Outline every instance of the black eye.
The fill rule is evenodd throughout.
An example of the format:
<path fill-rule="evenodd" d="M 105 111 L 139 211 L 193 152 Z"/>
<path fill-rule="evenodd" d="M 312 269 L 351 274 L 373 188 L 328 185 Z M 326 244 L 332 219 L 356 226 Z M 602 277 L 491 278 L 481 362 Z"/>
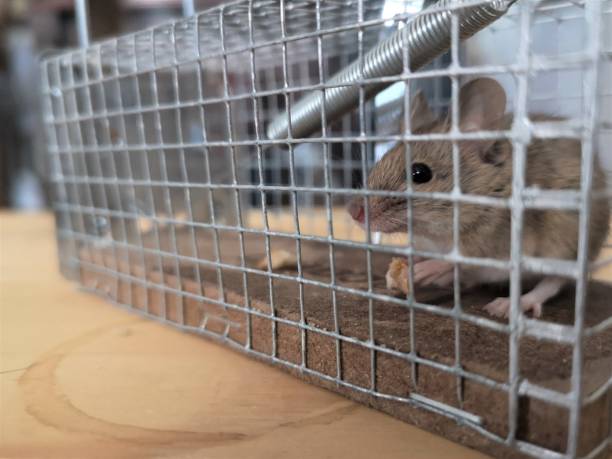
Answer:
<path fill-rule="evenodd" d="M 422 163 L 415 163 L 412 167 L 412 179 L 414 183 L 425 183 L 431 180 L 432 176 L 431 170 L 426 164 Z"/>

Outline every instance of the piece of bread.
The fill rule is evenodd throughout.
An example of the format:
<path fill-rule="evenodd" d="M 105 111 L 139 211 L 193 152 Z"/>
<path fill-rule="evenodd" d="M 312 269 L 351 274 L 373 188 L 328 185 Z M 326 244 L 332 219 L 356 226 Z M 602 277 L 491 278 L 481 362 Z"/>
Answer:
<path fill-rule="evenodd" d="M 408 271 L 408 264 L 406 259 L 396 257 L 391 260 L 386 275 L 386 284 L 388 289 L 392 289 L 399 290 L 406 294 L 409 294 Z"/>
<path fill-rule="evenodd" d="M 282 269 L 286 269 L 293 268 L 297 267 L 297 259 L 295 253 L 292 253 L 286 250 L 279 249 L 277 250 L 273 250 L 270 252 L 271 270 Z M 263 257 L 265 258 L 260 259 L 256 266 L 256 269 L 267 270 L 268 266 L 268 262 L 267 257 Z"/>

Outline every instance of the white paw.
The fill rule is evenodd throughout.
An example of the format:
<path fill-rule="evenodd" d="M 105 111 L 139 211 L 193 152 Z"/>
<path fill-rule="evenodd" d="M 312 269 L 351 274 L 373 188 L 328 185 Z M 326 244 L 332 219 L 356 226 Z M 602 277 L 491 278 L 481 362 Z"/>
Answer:
<path fill-rule="evenodd" d="M 540 318 L 542 314 L 542 303 L 536 302 L 526 302 L 524 305 L 522 302 L 521 306 L 524 312 L 532 311 L 532 314 L 534 318 Z"/>
<path fill-rule="evenodd" d="M 427 260 L 414 264 L 414 282 L 423 286 L 427 286 L 435 283 L 438 284 L 447 284 L 449 279 L 452 283 L 452 277 L 446 276 L 453 268 L 453 264 L 439 260 Z M 439 282 L 443 279 L 446 282 Z"/>
<path fill-rule="evenodd" d="M 491 315 L 497 317 L 508 317 L 510 306 L 510 302 L 509 298 L 499 297 L 494 300 L 486 305 L 485 305 L 484 309 Z"/>
<path fill-rule="evenodd" d="M 510 309 L 510 298 L 506 297 L 500 297 L 487 304 L 484 308 L 491 316 L 500 317 L 508 318 Z M 538 302 L 530 301 L 531 300 L 521 299 L 521 308 L 524 313 L 531 311 L 534 318 L 540 318 L 542 311 L 542 304 Z"/>

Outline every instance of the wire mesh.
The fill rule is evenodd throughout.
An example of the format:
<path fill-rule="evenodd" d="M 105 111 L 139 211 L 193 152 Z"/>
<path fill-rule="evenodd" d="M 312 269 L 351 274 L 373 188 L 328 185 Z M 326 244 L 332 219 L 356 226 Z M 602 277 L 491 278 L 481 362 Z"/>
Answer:
<path fill-rule="evenodd" d="M 492 3 L 484 1 L 445 3 L 451 10 L 450 51 L 419 71 L 412 70 L 406 49 L 398 75 L 364 78 L 365 53 L 419 15 L 432 2 L 401 0 L 277 0 L 244 0 L 208 10 L 191 17 L 47 58 L 42 64 L 42 91 L 61 267 L 66 275 L 120 305 L 185 329 L 213 337 L 248 353 L 340 387 L 447 416 L 491 440 L 539 458 L 596 457 L 610 446 L 610 433 L 585 446 L 581 424 L 585 407 L 607 397 L 612 383 L 610 372 L 594 387 L 585 387 L 585 341 L 605 337 L 612 329 L 612 314 L 586 322 L 588 279 L 612 266 L 612 246 L 606 244 L 596 262 L 589 259 L 589 233 L 593 201 L 610 199 L 611 191 L 593 186 L 595 164 L 612 169 L 609 146 L 612 139 L 612 1 L 519 0 L 500 19 L 464 43 L 460 41 L 459 23 L 461 8 Z M 371 189 L 366 178 L 383 153 L 398 142 L 405 147 L 406 165 L 411 163 L 414 142 L 451 142 L 452 186 L 448 191 L 421 191 L 408 180 L 406 190 Z M 504 197 L 462 191 L 462 144 L 507 139 L 512 145 L 512 192 Z M 580 181 L 574 189 L 546 190 L 526 183 L 527 148 L 534 139 L 573 139 L 581 144 Z M 504 87 L 514 122 L 506 129 L 463 132 L 459 125 L 461 87 L 476 76 L 492 76 Z M 409 295 L 399 296 L 385 288 L 381 262 L 392 256 L 408 258 L 410 267 L 420 257 L 452 264 L 452 300 L 444 306 L 431 299 L 418 299 L 413 267 L 408 274 Z M 525 218 L 534 211 L 570 212 L 579 220 L 575 260 L 532 256 L 522 247 Z M 565 323 L 531 318 L 520 311 L 525 272 L 568 278 L 575 284 L 574 315 Z M 461 247 L 461 215 L 470 205 L 512 214 L 507 258 L 462 252 Z M 562 390 L 535 383 L 523 374 L 521 346 L 529 338 L 571 349 L 569 387 Z M 476 269 L 505 272 L 510 286 L 509 320 L 497 320 L 465 304 L 462 271 Z M 371 205 L 365 205 L 365 231 L 352 222 L 343 206 L 353 198 L 407 200 L 407 235 L 383 236 L 373 231 Z M 413 202 L 420 199 L 450 205 L 452 240 L 447 250 L 415 245 Z M 562 408 L 567 419 L 566 443 L 558 448 L 524 435 L 521 424 L 527 398 Z M 507 367 L 501 379 L 466 361 L 465 333 L 467 329 L 497 334 L 507 348 Z M 449 358 L 439 360 L 419 351 L 421 329 L 415 326 L 423 313 L 450 323 Z M 494 428 L 485 414 L 475 412 L 465 393 L 466 384 L 478 384 L 505 396 L 503 429 Z M 356 67 L 357 108 L 340 116 L 326 109 L 326 95 L 343 86 L 332 77 L 353 63 Z M 423 91 L 437 117 L 450 112 L 450 129 L 437 132 L 412 131 L 410 114 L 416 90 Z M 320 125 L 312 135 L 291 135 L 292 108 L 312 93 L 320 96 Z M 392 346 L 380 335 L 379 308 L 392 307 L 407 314 L 404 346 Z M 381 386 L 379 372 L 386 357 L 406 363 L 410 390 L 400 394 Z M 435 398 L 422 383 L 425 368 L 453 378 L 454 396 Z M 364 378 L 349 377 L 351 350 L 363 349 L 368 355 Z M 313 362 L 312 344 L 330 342 L 331 363 Z M 285 116 L 289 134 L 271 139 L 265 134 L 272 121 Z M 355 304 L 364 304 L 363 324 L 347 324 L 342 315 Z M 296 332 L 297 357 L 290 358 L 279 337 Z M 347 273 L 348 253 L 360 253 L 361 275 Z M 330 319 L 318 322 L 311 311 L 321 305 Z M 532 117 L 535 110 L 564 117 L 544 120 Z M 290 315 L 285 309 L 289 294 L 295 307 Z M 314 252 L 322 254 L 317 268 L 312 261 Z M 387 88 L 372 97 L 371 86 Z"/>

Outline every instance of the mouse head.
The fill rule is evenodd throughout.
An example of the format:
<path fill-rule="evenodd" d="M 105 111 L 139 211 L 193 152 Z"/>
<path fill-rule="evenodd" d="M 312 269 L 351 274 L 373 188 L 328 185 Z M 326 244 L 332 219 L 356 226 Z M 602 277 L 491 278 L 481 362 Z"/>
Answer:
<path fill-rule="evenodd" d="M 452 145 L 451 141 L 409 141 L 411 167 L 406 167 L 406 151 L 404 143 L 398 143 L 375 164 L 368 177 L 367 186 L 369 190 L 386 191 L 405 191 L 410 179 L 413 192 L 451 192 L 453 188 L 453 170 Z M 491 140 L 468 140 L 459 142 L 461 186 L 462 192 L 491 195 L 506 193 L 511 181 L 506 176 L 511 169 L 511 147 L 503 142 Z M 467 83 L 461 88 L 459 96 L 459 129 L 463 132 L 503 129 L 506 98 L 503 88 L 493 79 L 480 78 Z M 434 237 L 437 233 L 447 233 L 452 227 L 452 201 L 415 197 L 412 201 L 413 229 L 416 233 Z M 384 232 L 407 232 L 407 202 L 404 197 L 370 196 L 368 200 L 370 230 Z M 411 102 L 411 125 L 413 134 L 448 133 L 451 125 L 450 116 L 436 120 L 422 93 L 418 93 Z M 356 197 L 349 202 L 348 210 L 354 220 L 361 224 L 365 223 L 364 197 Z"/>

